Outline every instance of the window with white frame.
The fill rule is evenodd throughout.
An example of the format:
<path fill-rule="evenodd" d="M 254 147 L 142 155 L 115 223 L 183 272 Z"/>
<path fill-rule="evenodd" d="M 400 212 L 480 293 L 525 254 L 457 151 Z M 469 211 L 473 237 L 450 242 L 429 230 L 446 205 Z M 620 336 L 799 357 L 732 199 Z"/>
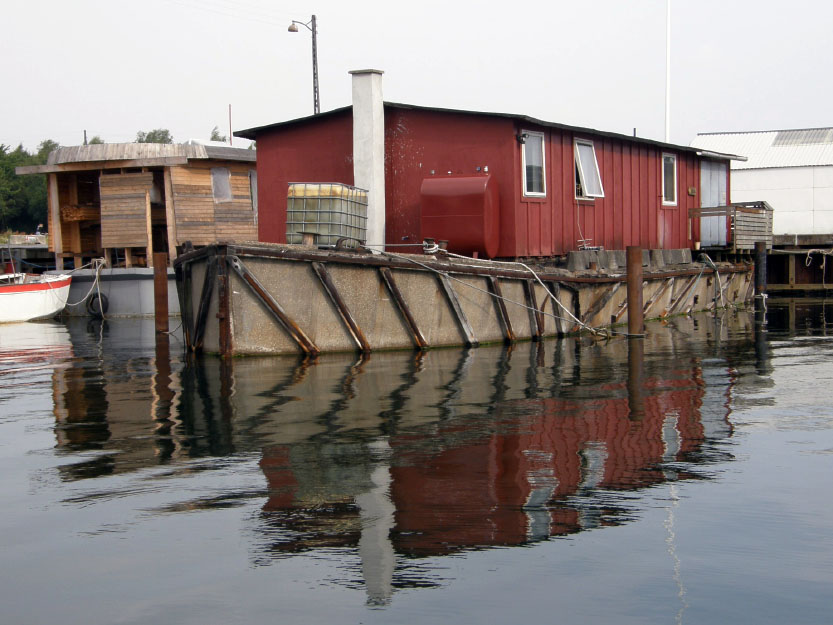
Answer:
<path fill-rule="evenodd" d="M 213 198 L 215 202 L 229 202 L 233 200 L 230 181 L 230 170 L 225 167 L 215 167 L 211 169 Z"/>
<path fill-rule="evenodd" d="M 576 140 L 574 145 L 576 188 L 575 196 L 579 199 L 590 199 L 604 197 L 603 187 L 593 142 L 586 140 Z"/>
<path fill-rule="evenodd" d="M 670 206 L 677 205 L 677 160 L 676 155 L 670 154 L 662 154 L 662 191 L 663 205 Z"/>
<path fill-rule="evenodd" d="M 528 131 L 522 131 L 521 136 L 524 140 L 522 154 L 522 163 L 524 195 L 542 197 L 546 196 L 545 175 L 545 162 L 544 139 L 543 133 Z"/>

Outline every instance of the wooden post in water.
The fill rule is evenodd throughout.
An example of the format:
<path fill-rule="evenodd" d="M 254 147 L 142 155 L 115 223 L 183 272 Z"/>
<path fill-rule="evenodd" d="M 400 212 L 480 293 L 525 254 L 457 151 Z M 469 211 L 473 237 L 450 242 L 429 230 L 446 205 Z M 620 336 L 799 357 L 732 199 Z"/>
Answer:
<path fill-rule="evenodd" d="M 628 313 L 628 335 L 633 336 L 644 336 L 643 286 L 642 251 L 641 246 L 628 246 L 626 254 L 627 264 L 627 291 Z"/>
<path fill-rule="evenodd" d="M 767 263 L 766 242 L 755 242 L 755 280 L 754 285 L 756 301 L 762 299 L 760 296 L 766 293 L 767 278 L 766 280 L 767 269 L 766 266 Z"/>
<path fill-rule="evenodd" d="M 169 311 L 168 306 L 168 298 L 167 253 L 163 252 L 153 253 L 154 279 L 154 298 L 155 328 L 157 333 L 163 333 L 168 332 L 169 327 L 168 322 Z"/>
<path fill-rule="evenodd" d="M 629 414 L 629 418 L 633 421 L 641 420 L 645 415 L 645 405 L 643 389 L 644 375 L 644 345 L 645 341 L 640 339 L 628 340 L 628 376 L 627 383 Z"/>
<path fill-rule="evenodd" d="M 755 249 L 754 301 L 755 321 L 756 325 L 759 326 L 766 324 L 766 278 L 767 270 L 766 266 L 767 262 L 766 242 L 755 242 Z"/>

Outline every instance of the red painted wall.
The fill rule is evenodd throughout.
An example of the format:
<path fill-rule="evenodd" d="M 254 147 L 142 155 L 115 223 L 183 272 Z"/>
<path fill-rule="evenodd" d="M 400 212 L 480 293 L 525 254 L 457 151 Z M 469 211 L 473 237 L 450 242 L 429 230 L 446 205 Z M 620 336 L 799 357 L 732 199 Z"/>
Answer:
<path fill-rule="evenodd" d="M 309 123 L 304 123 L 264 132 L 257 137 L 258 213 L 259 240 L 266 242 L 286 242 L 286 216 L 288 183 L 293 182 L 337 182 L 353 185 L 352 140 L 352 114 L 349 110 Z"/>
<path fill-rule="evenodd" d="M 640 245 L 647 248 L 690 248 L 688 233 L 688 208 L 699 205 L 697 196 L 688 196 L 688 186 L 699 187 L 699 169 L 696 156 L 651 145 L 563 130 L 524 126 L 521 130 L 533 130 L 545 133 L 547 173 L 547 198 L 524 197 L 519 183 L 516 210 L 518 236 L 514 246 L 517 255 L 560 255 L 577 248 L 579 239 L 588 239 L 591 245 L 620 250 L 630 245 Z M 593 141 L 605 196 L 591 200 L 575 199 L 574 142 L 577 138 Z M 663 207 L 661 195 L 663 153 L 677 154 L 677 206 Z M 516 155 L 518 181 L 521 167 L 520 145 Z"/>
<path fill-rule="evenodd" d="M 501 202 L 501 241 L 499 257 L 561 255 L 578 248 L 578 241 L 583 238 L 609 249 L 623 249 L 629 245 L 657 248 L 690 248 L 688 229 L 688 208 L 699 205 L 699 193 L 690 197 L 686 191 L 691 185 L 699 189 L 699 169 L 696 155 L 667 151 L 678 156 L 678 203 L 676 207 L 663 207 L 661 197 L 662 147 L 522 123 L 512 118 L 477 116 L 451 112 L 402 109 L 387 109 L 386 114 L 386 188 L 388 244 L 422 240 L 419 225 L 419 188 L 423 178 L 432 175 L 469 174 L 486 165 L 498 182 Z M 523 196 L 521 169 L 521 146 L 515 138 L 523 130 L 541 132 L 545 135 L 546 198 Z M 593 140 L 606 197 L 593 200 L 577 200 L 575 196 L 573 143 L 576 138 Z"/>
<path fill-rule="evenodd" d="M 386 192 L 386 240 L 388 244 L 421 243 L 423 235 L 420 230 L 420 188 L 424 178 L 452 174 L 477 174 L 477 168 L 488 168 L 489 174 L 497 180 L 500 200 L 502 239 L 512 234 L 511 211 L 504 211 L 503 206 L 511 206 L 513 199 L 513 145 L 516 145 L 512 119 L 420 110 L 385 108 Z M 500 255 L 504 255 L 502 245 Z"/>
<path fill-rule="evenodd" d="M 699 158 L 691 152 L 677 152 L 647 143 L 525 123 L 517 118 L 394 106 L 385 107 L 386 193 L 386 240 L 388 244 L 421 243 L 420 218 L 420 188 L 424 177 L 454 174 L 474 174 L 487 168 L 490 175 L 498 181 L 501 213 L 500 257 L 561 255 L 578 248 L 578 239 L 589 239 L 591 245 L 620 250 L 632 244 L 650 248 L 691 248 L 687 209 L 699 206 Z M 352 185 L 352 114 L 350 110 L 264 131 L 258 137 L 259 230 L 262 241 L 284 242 L 287 183 L 291 182 L 341 182 Z M 524 129 L 545 134 L 546 198 L 523 197 L 521 170 L 521 146 L 515 137 Z M 593 140 L 606 197 L 590 200 L 575 199 L 574 139 Z M 674 207 L 661 206 L 662 152 L 677 154 L 678 204 Z M 695 195 L 688 195 L 688 187 L 695 187 Z"/>

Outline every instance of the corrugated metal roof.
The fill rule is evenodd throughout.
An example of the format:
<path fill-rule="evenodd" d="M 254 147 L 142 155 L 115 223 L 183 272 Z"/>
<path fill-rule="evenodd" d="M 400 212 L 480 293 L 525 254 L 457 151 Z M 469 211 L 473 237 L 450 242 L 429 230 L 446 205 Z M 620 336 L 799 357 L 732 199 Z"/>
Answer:
<path fill-rule="evenodd" d="M 730 152 L 746 156 L 748 160 L 744 162 L 732 162 L 732 169 L 750 169 L 821 166 L 833 165 L 833 128 L 802 129 L 727 133 L 709 133 L 699 134 L 692 143 L 693 147 L 721 152 Z"/>
<path fill-rule="evenodd" d="M 524 115 L 507 113 L 475 111 L 430 107 L 390 102 L 385 101 L 383 106 L 387 109 L 399 109 L 425 111 L 476 116 L 497 117 L 512 119 L 525 123 L 546 127 L 560 129 L 579 134 L 592 135 L 612 138 L 630 143 L 645 144 L 681 152 L 700 152 L 696 148 L 666 143 L 640 137 L 553 122 L 549 122 Z M 234 136 L 252 140 L 256 140 L 259 134 L 286 127 L 314 122 L 322 118 L 336 116 L 352 110 L 352 106 L 346 106 L 319 114 L 275 123 L 234 132 Z M 712 150 L 708 156 L 715 159 L 728 160 L 737 158 L 736 153 L 727 153 L 717 150 Z"/>
<path fill-rule="evenodd" d="M 227 146 L 222 146 L 206 145 L 205 150 L 208 158 L 220 160 L 228 160 L 256 162 L 256 150 L 252 149 L 238 148 Z"/>
<path fill-rule="evenodd" d="M 207 159 L 211 158 L 227 160 L 255 161 L 255 151 L 240 148 L 208 146 L 193 142 L 182 144 L 128 143 L 97 144 L 61 147 L 51 152 L 46 165 L 56 165 L 70 163 L 109 161 L 123 161 L 168 158 Z"/>

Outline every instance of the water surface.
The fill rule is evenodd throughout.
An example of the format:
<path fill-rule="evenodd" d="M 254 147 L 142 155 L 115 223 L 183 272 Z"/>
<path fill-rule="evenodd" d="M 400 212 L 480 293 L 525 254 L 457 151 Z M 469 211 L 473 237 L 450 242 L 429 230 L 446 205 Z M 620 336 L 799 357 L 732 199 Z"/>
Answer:
<path fill-rule="evenodd" d="M 151 320 L 22 324 L 0 327 L 0 455 L 3 549 L 0 558 L 0 621 L 4 623 L 332 623 L 507 623 L 534 620 L 564 623 L 827 623 L 833 603 L 833 372 L 833 308 L 818 302 L 771 305 L 766 327 L 742 311 L 650 324 L 646 341 L 569 339 L 465 350 L 321 356 L 316 362 L 291 358 L 187 359 L 177 336 L 158 342 Z"/>

